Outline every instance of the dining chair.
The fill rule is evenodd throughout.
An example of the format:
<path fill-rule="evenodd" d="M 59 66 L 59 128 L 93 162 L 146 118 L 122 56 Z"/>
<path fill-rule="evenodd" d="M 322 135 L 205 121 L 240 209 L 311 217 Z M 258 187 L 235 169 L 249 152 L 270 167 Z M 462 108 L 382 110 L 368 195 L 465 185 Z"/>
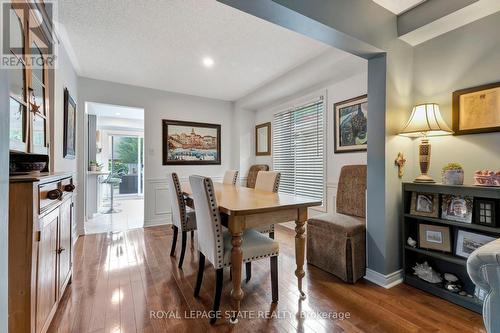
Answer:
<path fill-rule="evenodd" d="M 234 185 L 236 185 L 237 180 L 239 171 L 237 170 L 227 170 L 224 175 L 223 182 L 223 184 Z"/>
<path fill-rule="evenodd" d="M 246 187 L 253 188 L 255 188 L 255 184 L 257 176 L 260 171 L 269 171 L 269 166 L 265 164 L 255 164 L 257 165 L 252 165 L 249 170 L 247 178 L 247 182 Z"/>
<path fill-rule="evenodd" d="M 193 232 L 197 229 L 196 216 L 194 210 L 186 206 L 185 199 L 180 184 L 179 179 L 176 173 L 170 173 L 167 177 L 167 184 L 171 206 L 172 214 L 172 225 L 174 234 L 173 235 L 172 245 L 170 255 L 173 256 L 176 248 L 177 239 L 179 228 L 182 236 L 181 253 L 179 260 L 178 267 L 182 268 L 185 254 L 187 238 L 187 234 L 190 230 L 193 237 Z"/>
<path fill-rule="evenodd" d="M 255 190 L 258 190 L 270 192 L 277 192 L 279 188 L 280 178 L 280 173 L 272 171 L 260 171 L 257 175 L 255 186 Z M 253 229 L 263 234 L 268 234 L 271 239 L 275 239 L 275 231 L 274 224 L 271 224 L 258 227 Z M 251 262 L 247 262 L 245 267 L 246 271 L 246 282 L 248 283 L 251 278 Z"/>
<path fill-rule="evenodd" d="M 195 211 L 198 223 L 198 240 L 197 244 L 199 252 L 199 265 L 196 283 L 193 296 L 198 297 L 201 289 L 206 258 L 214 266 L 216 279 L 213 309 L 215 315 L 219 309 L 220 304 L 223 280 L 223 268 L 231 266 L 232 237 L 228 231 L 222 229 L 221 219 L 212 180 L 207 177 L 193 175 L 188 178 L 190 182 L 196 207 Z M 248 229 L 243 232 L 242 239 L 242 250 L 243 262 L 249 262 L 260 259 L 270 257 L 271 275 L 272 299 L 273 303 L 278 301 L 278 267 L 279 243 L 268 237 L 263 235 L 253 229 Z M 216 322 L 217 318 L 214 314 L 210 320 L 211 325 Z"/>

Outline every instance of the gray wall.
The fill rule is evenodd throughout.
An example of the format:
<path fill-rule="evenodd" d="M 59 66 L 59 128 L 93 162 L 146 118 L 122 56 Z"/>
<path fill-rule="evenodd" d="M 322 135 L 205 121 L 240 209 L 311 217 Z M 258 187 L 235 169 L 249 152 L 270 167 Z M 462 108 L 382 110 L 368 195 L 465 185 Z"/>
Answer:
<path fill-rule="evenodd" d="M 408 166 L 412 165 L 412 141 L 395 135 L 399 128 L 403 125 L 407 110 L 411 108 L 412 56 L 412 48 L 397 38 L 396 16 L 369 0 L 256 0 L 252 1 L 236 0 L 218 0 L 221 2 L 326 43 L 332 46 L 368 59 L 368 94 L 371 101 L 368 119 L 368 201 L 367 206 L 368 256 L 368 268 L 380 273 L 389 274 L 401 268 L 401 256 L 399 248 L 400 228 L 401 179 L 397 177 L 397 169 L 393 162 L 399 150 L 408 156 Z"/>
<path fill-rule="evenodd" d="M 8 87 L 8 73 L 5 69 L 0 69 L 0 111 L 0 139 L 0 332 L 8 332 L 8 239 L 8 200 L 9 196 L 8 188 L 9 170 L 8 172 L 9 152 L 9 111 L 9 106 L 8 102 L 9 98 Z"/>
<path fill-rule="evenodd" d="M 50 121 L 52 129 L 51 132 L 51 140 L 52 166 L 54 171 L 58 172 L 63 171 L 77 173 L 77 163 L 75 159 L 63 159 L 63 150 L 64 110 L 64 88 L 67 88 L 71 96 L 76 104 L 78 101 L 78 89 L 77 85 L 78 79 L 75 71 L 63 44 L 59 42 L 58 47 L 57 69 L 53 75 L 54 85 L 53 97 L 51 101 L 51 108 L 52 112 Z M 83 112 L 83 109 L 77 108 L 77 113 Z M 78 138 L 79 133 L 76 134 Z"/>
<path fill-rule="evenodd" d="M 414 50 L 414 103 L 434 102 L 439 104 L 443 115 L 448 124 L 451 126 L 452 92 L 456 90 L 494 82 L 500 82 L 500 13 L 497 13 L 419 45 Z M 430 173 L 436 180 L 440 179 L 442 166 L 449 162 L 460 162 L 465 168 L 465 181 L 471 184 L 474 171 L 483 168 L 500 169 L 500 132 L 494 133 L 431 138 L 432 148 L 432 160 Z M 420 140 L 415 140 L 413 153 L 417 156 L 417 146 Z"/>
<path fill-rule="evenodd" d="M 144 109 L 145 181 L 144 201 L 145 205 L 145 226 L 169 223 L 170 214 L 166 186 L 166 172 L 177 172 L 182 181 L 192 174 L 201 174 L 217 178 L 223 176 L 224 170 L 231 168 L 233 120 L 232 103 L 219 100 L 169 92 L 147 88 L 79 77 L 78 84 L 79 93 L 78 108 L 78 129 L 80 133 L 77 140 L 78 150 L 78 177 L 81 191 L 88 160 L 85 155 L 87 139 L 83 134 L 87 124 L 84 115 L 86 102 L 93 102 L 141 108 Z M 222 165 L 183 166 L 162 166 L 162 119 L 169 119 L 221 124 L 221 135 Z M 79 233 L 83 234 L 84 199 L 82 194 L 78 199 L 79 207 L 76 212 L 79 219 L 78 229 Z"/>

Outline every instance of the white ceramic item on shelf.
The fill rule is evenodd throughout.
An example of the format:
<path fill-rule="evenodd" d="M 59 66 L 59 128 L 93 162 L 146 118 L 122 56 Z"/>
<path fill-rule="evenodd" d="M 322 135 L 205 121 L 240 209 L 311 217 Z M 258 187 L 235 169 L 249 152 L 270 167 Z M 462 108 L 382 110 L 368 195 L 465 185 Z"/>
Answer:
<path fill-rule="evenodd" d="M 443 280 L 440 275 L 440 274 L 433 270 L 433 268 L 429 266 L 427 262 L 422 263 L 424 264 L 419 264 L 417 263 L 413 268 L 415 276 L 416 275 L 421 279 L 430 283 L 437 284 L 437 283 L 441 283 Z"/>

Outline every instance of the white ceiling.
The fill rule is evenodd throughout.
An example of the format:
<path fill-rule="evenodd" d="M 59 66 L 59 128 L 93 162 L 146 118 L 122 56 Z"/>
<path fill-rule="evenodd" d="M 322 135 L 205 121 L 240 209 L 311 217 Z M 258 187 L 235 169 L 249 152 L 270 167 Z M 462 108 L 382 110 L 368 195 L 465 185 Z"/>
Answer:
<path fill-rule="evenodd" d="M 372 0 L 376 3 L 392 12 L 397 15 L 398 15 L 426 1 L 427 0 Z"/>
<path fill-rule="evenodd" d="M 129 107 L 98 103 L 90 102 L 92 103 L 87 103 L 87 110 L 88 114 L 97 115 L 95 116 L 104 117 L 119 118 L 140 120 L 144 119 L 144 110 L 140 108 Z"/>
<path fill-rule="evenodd" d="M 79 75 L 92 78 L 231 101 L 242 97 L 259 87 L 328 50 L 326 45 L 211 0 L 85 0 L 58 0 L 58 18 L 62 26 L 70 56 L 72 55 Z M 201 61 L 204 56 L 211 56 L 215 62 L 213 68 L 204 68 Z"/>

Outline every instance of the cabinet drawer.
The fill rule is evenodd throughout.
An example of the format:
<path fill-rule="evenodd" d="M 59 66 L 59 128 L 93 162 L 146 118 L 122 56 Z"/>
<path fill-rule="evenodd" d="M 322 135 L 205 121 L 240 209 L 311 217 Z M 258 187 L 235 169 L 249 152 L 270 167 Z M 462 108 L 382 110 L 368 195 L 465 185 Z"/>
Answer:
<path fill-rule="evenodd" d="M 40 185 L 38 190 L 39 192 L 39 214 L 45 211 L 53 205 L 58 203 L 62 197 L 61 184 L 61 181 L 49 183 Z"/>
<path fill-rule="evenodd" d="M 61 189 L 63 192 L 63 197 L 65 197 L 72 194 L 72 192 L 74 192 L 76 187 L 75 186 L 73 182 L 73 178 L 67 178 L 62 180 L 61 181 Z"/>

